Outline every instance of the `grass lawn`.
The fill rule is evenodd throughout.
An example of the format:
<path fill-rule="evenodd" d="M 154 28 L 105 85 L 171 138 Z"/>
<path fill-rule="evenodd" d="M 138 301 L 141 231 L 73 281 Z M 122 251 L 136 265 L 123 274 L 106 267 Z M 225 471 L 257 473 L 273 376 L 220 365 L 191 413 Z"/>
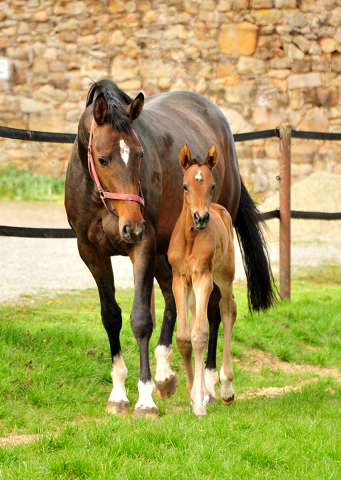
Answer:
<path fill-rule="evenodd" d="M 234 328 L 232 350 L 234 362 L 236 402 L 228 408 L 221 403 L 219 392 L 216 404 L 208 407 L 209 415 L 203 419 L 194 418 L 185 389 L 185 372 L 175 344 L 172 364 L 180 383 L 175 396 L 167 400 L 155 400 L 160 414 L 159 420 L 138 419 L 131 416 L 114 417 L 104 411 L 111 389 L 109 344 L 100 319 L 97 290 L 87 290 L 61 293 L 49 292 L 25 297 L 15 305 L 0 305 L 0 437 L 30 435 L 28 443 L 5 443 L 0 449 L 0 479 L 157 479 L 170 478 L 193 479 L 341 479 L 341 428 L 340 415 L 341 399 L 341 322 L 341 267 L 329 266 L 297 275 L 292 284 L 292 301 L 282 303 L 264 314 L 250 315 L 247 310 L 245 285 L 237 283 L 234 290 L 238 308 L 237 321 Z M 132 408 L 136 402 L 139 362 L 137 345 L 130 330 L 129 317 L 134 293 L 130 290 L 120 290 L 118 299 L 123 311 L 122 347 L 124 359 L 128 369 L 127 392 Z M 157 327 L 152 337 L 150 353 L 152 368 L 155 373 L 155 361 L 152 354 L 158 339 L 163 303 L 161 293 L 156 289 L 156 307 Z M 222 331 L 217 358 L 222 359 Z M 312 368 L 294 368 L 296 364 L 312 364 Z M 282 394 L 273 396 L 260 394 L 271 390 Z"/>

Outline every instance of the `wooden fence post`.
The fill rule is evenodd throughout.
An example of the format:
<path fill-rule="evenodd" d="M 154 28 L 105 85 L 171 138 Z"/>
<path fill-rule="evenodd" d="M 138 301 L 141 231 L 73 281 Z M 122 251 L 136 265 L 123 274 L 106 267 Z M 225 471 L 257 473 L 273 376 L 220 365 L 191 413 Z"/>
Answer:
<path fill-rule="evenodd" d="M 282 124 L 280 128 L 280 189 L 279 198 L 280 220 L 280 294 L 281 298 L 290 300 L 291 292 L 291 124 Z"/>

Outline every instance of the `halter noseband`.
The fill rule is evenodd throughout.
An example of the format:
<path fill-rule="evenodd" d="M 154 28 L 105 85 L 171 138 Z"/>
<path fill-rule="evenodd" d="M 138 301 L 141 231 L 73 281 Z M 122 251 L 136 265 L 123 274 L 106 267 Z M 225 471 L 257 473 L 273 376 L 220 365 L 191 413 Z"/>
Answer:
<path fill-rule="evenodd" d="M 133 194 L 121 194 L 117 193 L 105 192 L 101 185 L 97 174 L 93 157 L 91 149 L 92 145 L 93 132 L 94 122 L 94 118 L 91 123 L 88 147 L 88 167 L 90 175 L 97 187 L 100 196 L 104 205 L 109 212 L 114 215 L 117 215 L 115 209 L 109 201 L 107 204 L 106 199 L 135 201 L 139 203 L 143 206 L 145 205 L 143 194 L 140 182 L 139 183 L 139 187 L 141 196 Z"/>

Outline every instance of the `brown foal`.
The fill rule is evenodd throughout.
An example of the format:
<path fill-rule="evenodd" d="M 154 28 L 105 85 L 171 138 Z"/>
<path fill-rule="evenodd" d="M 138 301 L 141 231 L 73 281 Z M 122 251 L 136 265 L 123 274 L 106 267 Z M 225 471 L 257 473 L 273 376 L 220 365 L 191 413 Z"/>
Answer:
<path fill-rule="evenodd" d="M 232 386 L 233 374 L 230 357 L 230 347 L 232 330 L 236 317 L 236 305 L 233 294 L 233 283 L 235 272 L 235 265 L 232 220 L 227 210 L 220 205 L 211 202 L 215 184 L 212 172 L 217 163 L 217 150 L 213 144 L 203 164 L 192 158 L 186 143 L 180 151 L 180 163 L 184 172 L 184 199 L 182 212 L 173 231 L 168 252 L 168 258 L 173 270 L 173 291 L 176 303 L 178 325 L 177 326 L 176 341 L 184 362 L 186 373 L 186 387 L 190 397 L 194 414 L 201 416 L 206 415 L 206 402 L 215 400 L 214 386 L 218 381 L 218 373 L 204 368 L 204 357 L 208 342 L 207 307 L 214 283 L 219 287 L 221 295 L 219 306 L 224 332 L 224 345 L 222 366 L 220 371 L 221 389 L 221 396 L 224 404 L 231 404 L 235 398 Z M 194 352 L 195 368 L 193 374 L 192 357 L 192 348 Z M 188 314 L 189 308 L 192 314 L 189 327 Z"/>

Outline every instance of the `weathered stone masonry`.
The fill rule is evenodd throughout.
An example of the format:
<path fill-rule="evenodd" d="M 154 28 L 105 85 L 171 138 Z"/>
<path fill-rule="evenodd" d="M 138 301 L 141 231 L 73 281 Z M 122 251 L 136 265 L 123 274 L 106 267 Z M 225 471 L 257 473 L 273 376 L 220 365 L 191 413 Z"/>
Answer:
<path fill-rule="evenodd" d="M 87 90 L 92 80 L 109 77 L 132 96 L 141 90 L 147 95 L 173 90 L 192 90 L 208 97 L 220 106 L 230 123 L 234 133 L 274 128 L 284 121 L 290 122 L 293 128 L 316 131 L 341 132 L 341 5 L 339 0 L 209 0 L 197 1 L 175 0 L 166 1 L 72 0 L 0 0 L 0 56 L 10 59 L 11 76 L 9 80 L 0 80 L 0 124 L 12 127 L 55 132 L 76 132 L 78 119 L 84 108 Z M 254 193 L 263 196 L 277 189 L 278 159 L 278 139 L 237 143 L 241 172 Z M 40 172 L 47 172 L 62 175 L 65 171 L 71 145 L 41 144 L 0 139 L 0 167 L 10 164 Z M 292 173 L 294 179 L 321 170 L 341 174 L 341 143 L 293 140 L 293 158 Z"/>

